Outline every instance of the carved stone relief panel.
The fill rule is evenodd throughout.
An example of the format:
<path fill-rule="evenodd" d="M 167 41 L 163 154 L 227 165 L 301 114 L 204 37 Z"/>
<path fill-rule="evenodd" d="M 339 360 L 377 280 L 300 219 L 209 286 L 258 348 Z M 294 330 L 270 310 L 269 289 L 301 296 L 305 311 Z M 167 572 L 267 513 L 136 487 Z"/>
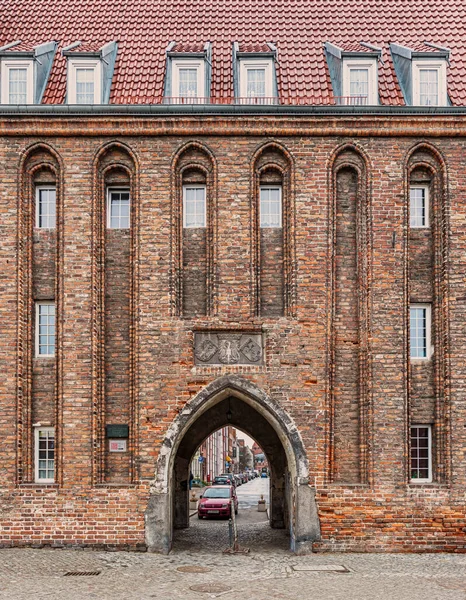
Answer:
<path fill-rule="evenodd" d="M 225 332 L 195 332 L 194 339 L 194 353 L 196 365 L 227 365 L 231 364 L 258 365 L 263 365 L 263 341 L 261 333 Z"/>

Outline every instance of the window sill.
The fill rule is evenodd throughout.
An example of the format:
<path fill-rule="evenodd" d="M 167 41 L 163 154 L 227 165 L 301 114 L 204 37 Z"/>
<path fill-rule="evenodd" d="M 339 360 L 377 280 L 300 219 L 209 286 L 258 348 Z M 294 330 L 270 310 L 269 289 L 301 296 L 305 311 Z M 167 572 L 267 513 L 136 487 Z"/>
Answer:
<path fill-rule="evenodd" d="M 434 489 L 443 488 L 447 489 L 450 487 L 449 484 L 434 482 L 421 482 L 423 481 L 417 482 L 411 481 L 405 485 L 409 489 L 417 489 L 421 488 L 430 489 L 430 488 Z"/>
<path fill-rule="evenodd" d="M 58 489 L 60 484 L 52 482 L 46 483 L 38 483 L 34 482 L 36 483 L 22 483 L 17 486 L 21 489 Z"/>
<path fill-rule="evenodd" d="M 122 489 L 129 488 L 127 489 L 137 488 L 137 484 L 133 483 L 125 483 L 121 482 L 123 483 L 102 483 L 96 484 L 92 487 L 99 489 L 111 488 L 112 489 Z"/>

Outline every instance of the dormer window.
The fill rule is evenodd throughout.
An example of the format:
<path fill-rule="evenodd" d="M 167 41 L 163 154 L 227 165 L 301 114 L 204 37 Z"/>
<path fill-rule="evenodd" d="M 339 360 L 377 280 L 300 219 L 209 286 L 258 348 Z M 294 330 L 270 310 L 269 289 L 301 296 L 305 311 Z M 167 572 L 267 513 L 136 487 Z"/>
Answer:
<path fill-rule="evenodd" d="M 233 48 L 234 72 L 234 84 L 236 101 L 242 103 L 265 104 L 271 104 L 277 102 L 278 98 L 278 92 L 276 80 L 275 63 L 276 49 L 274 45 L 270 43 L 255 45 L 247 45 L 241 46 L 235 42 Z"/>
<path fill-rule="evenodd" d="M 101 64 L 99 60 L 88 61 L 81 59 L 70 59 L 68 67 L 68 104 L 86 104 L 90 105 L 102 103 L 101 94 Z"/>
<path fill-rule="evenodd" d="M 378 104 L 377 83 L 377 61 L 374 59 L 365 60 L 351 59 L 343 59 L 343 97 L 347 98 L 347 104 L 355 105 L 373 105 Z"/>
<path fill-rule="evenodd" d="M 413 104 L 423 106 L 444 106 L 447 104 L 446 97 L 446 63 L 444 60 L 435 62 L 419 60 L 413 62 Z"/>
<path fill-rule="evenodd" d="M 203 44 L 195 43 L 189 43 L 171 42 L 166 50 L 167 62 L 164 95 L 164 102 L 171 104 L 188 104 L 209 102 L 210 98 L 211 72 L 211 43 L 207 42 Z"/>
<path fill-rule="evenodd" d="M 109 100 L 113 72 L 117 51 L 117 43 L 113 41 L 108 43 L 100 48 L 100 44 L 76 42 L 63 49 L 62 53 L 67 59 L 67 93 L 66 100 L 67 104 L 90 105 L 106 104 Z"/>
<path fill-rule="evenodd" d="M 2 63 L 2 81 L 1 85 L 2 91 L 2 104 L 33 104 L 33 61 L 4 60 Z"/>
<path fill-rule="evenodd" d="M 382 56 L 382 49 L 367 42 L 355 42 L 349 43 L 343 48 L 326 41 L 324 47 L 334 95 L 335 103 L 339 105 L 379 105 L 378 84 L 378 64 Z"/>
<path fill-rule="evenodd" d="M 393 43 L 390 46 L 393 62 L 406 105 L 431 107 L 440 106 L 445 106 L 449 105 L 447 90 L 447 66 L 450 56 L 450 49 L 428 42 L 424 42 L 415 45 L 415 49 Z"/>

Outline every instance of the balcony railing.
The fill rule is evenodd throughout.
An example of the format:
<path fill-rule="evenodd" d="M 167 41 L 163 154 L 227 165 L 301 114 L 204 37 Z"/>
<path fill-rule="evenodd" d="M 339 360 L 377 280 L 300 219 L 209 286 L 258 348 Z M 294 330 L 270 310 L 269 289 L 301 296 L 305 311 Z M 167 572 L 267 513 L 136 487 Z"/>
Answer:
<path fill-rule="evenodd" d="M 322 98 L 299 96 L 282 100 L 278 97 L 231 97 L 227 96 L 221 97 L 191 97 L 162 97 L 162 103 L 170 105 L 230 105 L 253 106 L 271 106 L 275 105 L 290 106 L 366 106 L 369 104 L 367 96 L 337 96 Z"/>

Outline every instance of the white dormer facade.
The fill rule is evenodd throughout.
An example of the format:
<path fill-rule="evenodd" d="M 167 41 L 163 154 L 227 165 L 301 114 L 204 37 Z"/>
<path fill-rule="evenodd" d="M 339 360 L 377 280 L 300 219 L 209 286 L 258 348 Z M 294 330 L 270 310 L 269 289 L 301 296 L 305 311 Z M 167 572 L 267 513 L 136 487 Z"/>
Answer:
<path fill-rule="evenodd" d="M 184 44 L 172 41 L 166 49 L 166 69 L 164 91 L 164 102 L 171 104 L 201 104 L 210 102 L 211 68 L 212 64 L 211 47 L 210 41 L 203 44 Z"/>
<path fill-rule="evenodd" d="M 412 65 L 413 105 L 424 106 L 447 106 L 447 88 L 446 65 L 446 60 L 442 59 L 437 60 L 425 59 L 414 59 Z"/>
<path fill-rule="evenodd" d="M 277 51 L 276 47 L 271 43 L 261 44 L 258 49 L 251 50 L 250 48 L 243 50 L 237 42 L 233 42 L 233 51 L 234 94 L 236 101 L 245 104 L 273 104 L 278 102 L 278 91 L 275 62 Z"/>
<path fill-rule="evenodd" d="M 1 61 L 1 104 L 13 104 L 17 105 L 30 104 L 34 104 L 34 66 L 33 59 L 3 58 Z"/>
<path fill-rule="evenodd" d="M 102 72 L 101 61 L 98 59 L 70 58 L 68 62 L 67 93 L 67 99 L 69 104 L 84 104 L 93 105 L 102 104 Z"/>
<path fill-rule="evenodd" d="M 205 60 L 201 59 L 177 58 L 172 59 L 172 90 L 173 96 L 182 99 L 197 99 L 205 97 L 205 84 L 206 78 Z"/>
<path fill-rule="evenodd" d="M 348 99 L 348 104 L 363 105 L 376 105 L 379 103 L 378 96 L 378 76 L 377 59 L 373 58 L 344 58 L 342 68 L 342 96 Z"/>

